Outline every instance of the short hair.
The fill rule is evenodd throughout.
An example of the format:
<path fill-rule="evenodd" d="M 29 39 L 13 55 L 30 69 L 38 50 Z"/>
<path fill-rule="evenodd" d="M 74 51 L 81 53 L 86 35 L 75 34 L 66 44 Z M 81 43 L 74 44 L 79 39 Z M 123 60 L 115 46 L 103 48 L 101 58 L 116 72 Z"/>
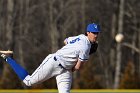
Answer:
<path fill-rule="evenodd" d="M 85 36 L 87 36 L 87 32 L 85 32 Z"/>

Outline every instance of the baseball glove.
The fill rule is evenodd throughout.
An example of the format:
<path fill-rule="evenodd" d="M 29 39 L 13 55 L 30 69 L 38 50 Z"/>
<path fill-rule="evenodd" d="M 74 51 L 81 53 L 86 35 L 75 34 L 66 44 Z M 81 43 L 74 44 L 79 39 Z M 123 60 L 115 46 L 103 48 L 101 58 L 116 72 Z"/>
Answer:
<path fill-rule="evenodd" d="M 96 42 L 92 44 L 90 50 L 89 55 L 90 55 L 96 52 L 96 51 L 98 47 L 98 42 Z"/>

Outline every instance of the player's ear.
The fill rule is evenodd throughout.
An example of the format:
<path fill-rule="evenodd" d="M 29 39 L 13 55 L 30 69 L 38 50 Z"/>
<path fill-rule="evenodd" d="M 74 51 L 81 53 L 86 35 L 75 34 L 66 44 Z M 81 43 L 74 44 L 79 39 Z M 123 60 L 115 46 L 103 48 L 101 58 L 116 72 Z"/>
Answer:
<path fill-rule="evenodd" d="M 85 32 L 87 33 L 87 37 L 90 32 Z"/>

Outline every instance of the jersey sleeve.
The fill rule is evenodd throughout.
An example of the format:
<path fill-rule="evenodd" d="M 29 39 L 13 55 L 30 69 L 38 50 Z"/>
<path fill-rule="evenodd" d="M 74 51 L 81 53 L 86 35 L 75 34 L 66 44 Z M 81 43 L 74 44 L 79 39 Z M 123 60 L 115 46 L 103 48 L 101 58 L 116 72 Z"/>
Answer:
<path fill-rule="evenodd" d="M 80 51 L 79 56 L 79 60 L 82 61 L 88 61 L 89 57 L 89 49 L 87 48 L 82 48 Z"/>
<path fill-rule="evenodd" d="M 72 40 L 75 40 L 76 36 L 72 36 L 74 37 L 69 37 L 64 40 L 65 44 L 67 44 L 71 43 Z"/>

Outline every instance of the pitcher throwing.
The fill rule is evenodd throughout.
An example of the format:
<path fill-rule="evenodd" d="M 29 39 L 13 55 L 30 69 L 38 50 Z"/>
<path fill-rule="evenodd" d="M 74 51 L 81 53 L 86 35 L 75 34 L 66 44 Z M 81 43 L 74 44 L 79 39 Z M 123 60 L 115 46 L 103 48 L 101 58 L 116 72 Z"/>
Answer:
<path fill-rule="evenodd" d="M 55 76 L 56 77 L 57 85 L 59 93 L 70 93 L 71 86 L 72 82 L 72 72 L 78 70 L 88 61 L 89 55 L 95 52 L 96 52 L 97 46 L 98 48 L 97 38 L 100 31 L 100 28 L 98 24 L 92 23 L 87 26 L 87 32 L 86 30 L 85 34 L 80 34 L 80 35 L 67 38 L 64 40 L 65 46 L 64 46 L 55 53 L 53 54 L 49 54 L 43 61 L 38 68 L 34 71 L 32 75 L 29 75 L 27 71 L 18 64 L 17 64 L 15 60 L 8 55 L 14 53 L 12 52 L 4 51 L 0 51 L 1 55 L 1 56 L 12 68 L 18 76 L 27 86 L 31 86 L 34 84 L 40 83 L 50 78 Z"/>

